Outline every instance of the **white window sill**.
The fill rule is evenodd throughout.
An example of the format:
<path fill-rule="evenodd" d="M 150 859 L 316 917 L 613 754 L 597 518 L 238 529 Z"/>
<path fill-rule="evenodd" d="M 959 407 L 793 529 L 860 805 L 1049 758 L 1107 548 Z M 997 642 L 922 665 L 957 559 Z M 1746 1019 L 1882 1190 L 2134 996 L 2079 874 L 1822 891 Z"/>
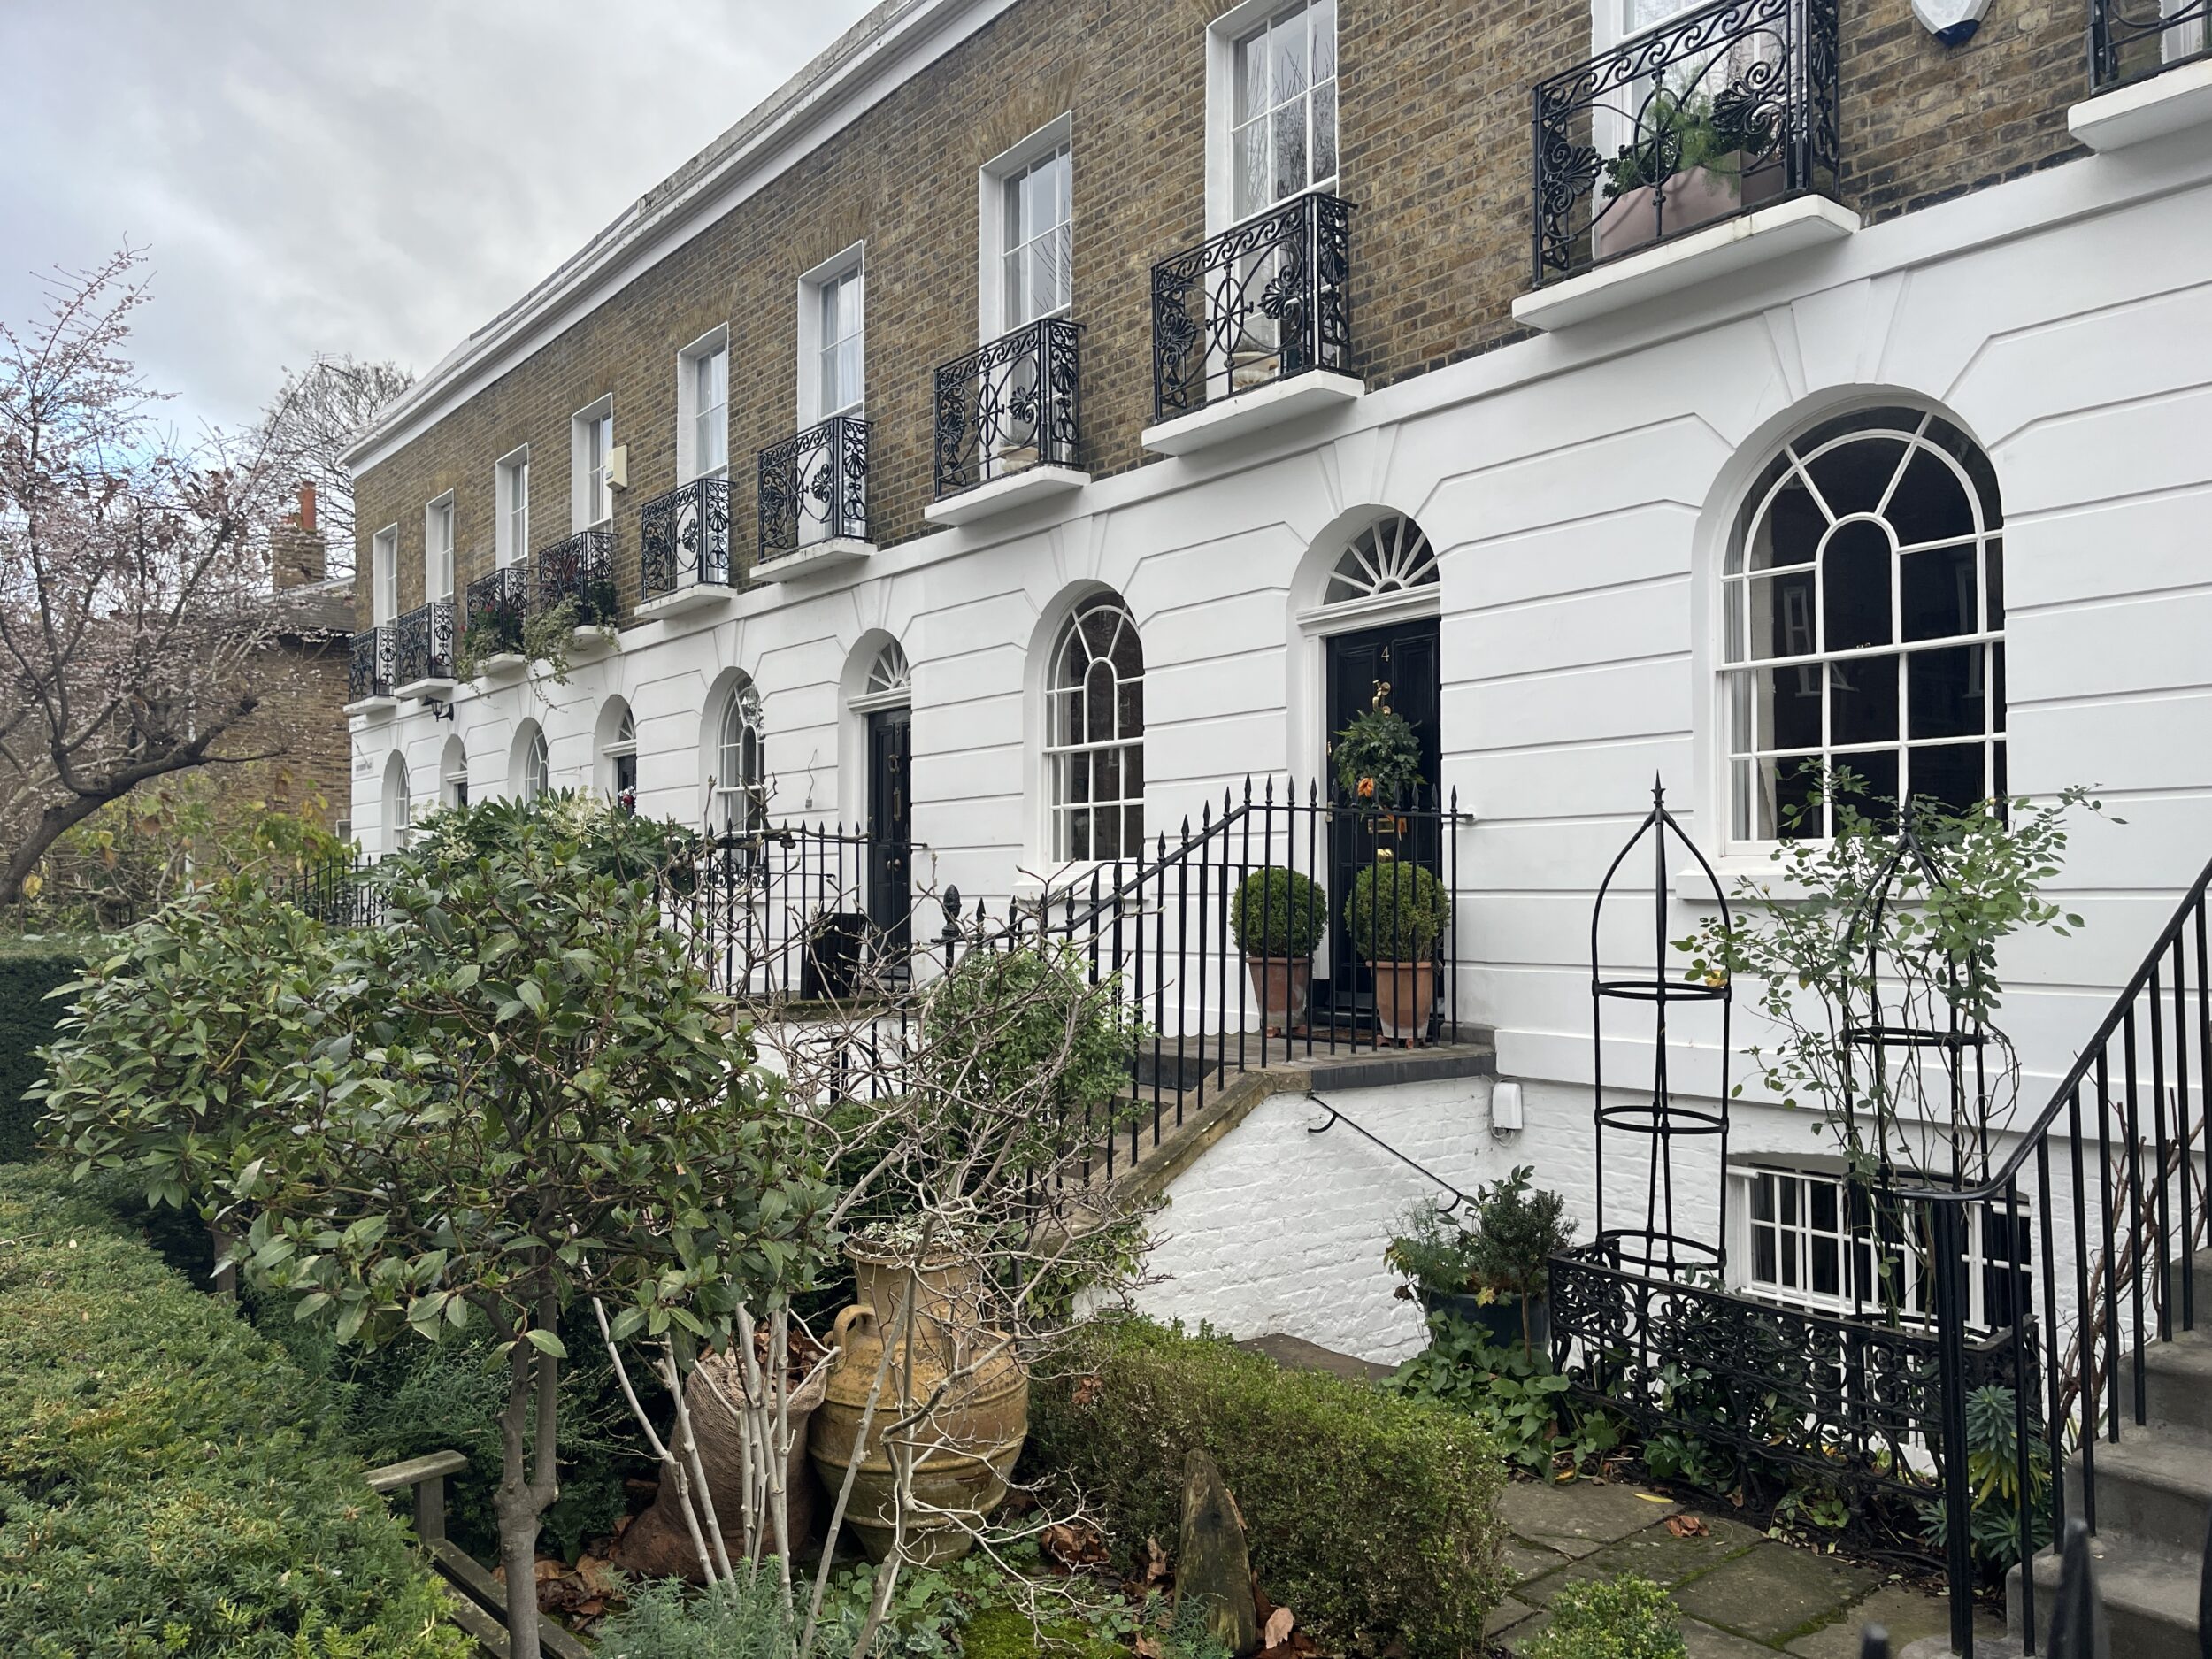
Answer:
<path fill-rule="evenodd" d="M 1207 404 L 1196 411 L 1144 429 L 1142 447 L 1155 453 L 1173 456 L 1187 455 L 1247 433 L 1273 426 L 1356 399 L 1365 389 L 1362 381 L 1340 373 L 1314 370 L 1266 384 Z"/>
<path fill-rule="evenodd" d="M 733 590 L 725 585 L 709 582 L 684 586 L 635 606 L 632 620 L 639 623 L 677 617 L 697 611 L 726 608 L 734 597 Z"/>
<path fill-rule="evenodd" d="M 1511 311 L 1517 323 L 1543 331 L 1561 329 L 1698 285 L 1766 260 L 1844 239 L 1860 228 L 1860 217 L 1824 196 L 1808 195 L 1752 211 L 1608 262 L 1583 274 L 1553 282 L 1514 300 Z"/>
<path fill-rule="evenodd" d="M 1078 489 L 1090 482 L 1090 473 L 1064 465 L 1039 465 L 989 480 L 932 503 L 924 509 L 924 519 L 933 526 L 961 526 L 1048 497 Z"/>
<path fill-rule="evenodd" d="M 2069 108 L 2069 131 L 2077 141 L 2099 152 L 2116 150 L 2212 121 L 2212 58 L 2192 63 L 2101 95 Z"/>
<path fill-rule="evenodd" d="M 1778 902 L 1798 901 L 1810 896 L 1809 890 L 1787 873 L 1786 866 L 1763 851 L 1743 851 L 1709 856 L 1722 894 L 1732 909 L 1741 910 L 1746 902 L 1740 885 L 1747 879 L 1755 883 L 1763 897 Z M 1674 897 L 1686 902 L 1713 906 L 1712 894 L 1702 869 L 1686 856 L 1672 865 Z"/>
<path fill-rule="evenodd" d="M 526 660 L 521 653 L 509 651 L 489 654 L 479 664 L 478 680 L 486 681 L 503 680 L 518 674 L 527 666 Z"/>
<path fill-rule="evenodd" d="M 751 574 L 755 580 L 764 582 L 787 582 L 865 559 L 877 550 L 872 543 L 850 538 L 835 538 L 816 542 L 755 564 Z"/>
<path fill-rule="evenodd" d="M 570 650 L 573 657 L 588 658 L 618 648 L 618 641 L 611 627 L 605 628 L 594 625 L 578 626 L 572 630 Z"/>
<path fill-rule="evenodd" d="M 449 700 L 458 683 L 451 678 L 430 677 L 406 683 L 395 687 L 394 695 L 397 700 L 424 702 Z"/>

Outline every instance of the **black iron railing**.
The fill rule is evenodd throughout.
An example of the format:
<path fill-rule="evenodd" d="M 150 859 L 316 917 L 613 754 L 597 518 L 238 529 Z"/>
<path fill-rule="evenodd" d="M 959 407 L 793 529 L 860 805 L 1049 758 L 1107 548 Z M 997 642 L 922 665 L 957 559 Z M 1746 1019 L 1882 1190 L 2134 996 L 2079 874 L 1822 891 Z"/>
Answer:
<path fill-rule="evenodd" d="M 1349 205 L 1336 197 L 1312 192 L 1154 266 L 1152 282 L 1156 420 L 1166 420 L 1231 396 L 1314 370 L 1350 373 Z"/>
<path fill-rule="evenodd" d="M 470 580 L 466 589 L 466 609 L 464 634 L 468 654 L 476 659 L 497 653 L 518 653 L 522 650 L 530 585 L 528 565 L 516 562 Z"/>
<path fill-rule="evenodd" d="M 692 586 L 727 587 L 732 580 L 729 485 L 726 477 L 703 477 L 683 484 L 648 503 L 641 511 L 641 595 L 649 602 Z"/>
<path fill-rule="evenodd" d="M 452 679 L 454 672 L 454 605 L 449 598 L 434 600 L 401 617 L 395 626 L 396 637 L 394 680 L 401 687 L 419 682 Z"/>
<path fill-rule="evenodd" d="M 1063 318 L 1038 319 L 935 371 L 934 485 L 939 499 L 1038 465 L 1073 467 L 1079 465 L 1079 325 Z"/>
<path fill-rule="evenodd" d="M 867 540 L 868 422 L 857 417 L 841 414 L 760 452 L 758 457 L 757 511 L 760 557 L 764 563 L 826 541 Z"/>
<path fill-rule="evenodd" d="M 1839 160 L 1837 0 L 1717 0 L 1533 88 L 1533 280 L 1538 283 L 1801 192 L 1836 193 Z"/>
<path fill-rule="evenodd" d="M 864 832 L 841 824 L 802 824 L 728 832 L 710 839 L 685 878 L 664 892 L 663 913 L 687 941 L 690 956 L 717 992 L 777 1001 L 854 996 L 879 972 L 902 972 L 904 964 L 888 959 L 886 938 L 871 936 L 869 873 L 873 843 Z"/>
<path fill-rule="evenodd" d="M 618 617 L 618 600 L 613 572 L 613 532 L 611 526 L 600 526 L 583 531 L 534 554 L 532 563 L 536 577 L 534 604 L 542 611 L 572 603 L 577 626 L 588 627 L 612 624 Z"/>
<path fill-rule="evenodd" d="M 2093 90 L 2108 90 L 2205 58 L 2212 49 L 2212 0 L 2182 0 L 2177 4 L 2162 4 L 2160 0 L 2091 0 L 2091 76 Z"/>
<path fill-rule="evenodd" d="M 352 634 L 349 672 L 349 702 L 391 695 L 396 644 L 394 629 L 388 624 Z"/>

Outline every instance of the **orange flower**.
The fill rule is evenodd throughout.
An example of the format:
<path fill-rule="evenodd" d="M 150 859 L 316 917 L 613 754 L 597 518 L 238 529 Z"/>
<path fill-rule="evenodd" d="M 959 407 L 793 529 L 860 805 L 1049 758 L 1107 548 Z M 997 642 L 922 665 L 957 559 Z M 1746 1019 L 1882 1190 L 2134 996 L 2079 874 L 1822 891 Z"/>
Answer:
<path fill-rule="evenodd" d="M 1372 798 L 1375 793 L 1375 780 L 1371 777 L 1364 777 L 1358 781 L 1357 791 L 1360 797 L 1365 799 Z"/>

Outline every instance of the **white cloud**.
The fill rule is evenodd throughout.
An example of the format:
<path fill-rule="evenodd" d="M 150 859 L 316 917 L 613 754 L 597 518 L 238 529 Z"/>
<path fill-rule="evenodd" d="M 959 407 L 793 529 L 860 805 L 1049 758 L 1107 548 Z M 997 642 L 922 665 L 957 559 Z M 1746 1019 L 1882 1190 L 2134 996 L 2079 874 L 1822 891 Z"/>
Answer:
<path fill-rule="evenodd" d="M 0 9 L 0 59 L 12 67 L 0 125 L 0 317 L 25 321 L 37 307 L 36 272 L 94 263 L 126 237 L 151 250 L 156 302 L 141 312 L 135 349 L 150 383 L 177 395 L 173 411 L 184 425 L 249 419 L 289 366 L 327 350 L 397 359 L 420 371 L 514 299 L 641 195 L 736 120 L 866 11 L 872 0 L 819 0 L 803 7 L 748 0 L 7 0 Z"/>

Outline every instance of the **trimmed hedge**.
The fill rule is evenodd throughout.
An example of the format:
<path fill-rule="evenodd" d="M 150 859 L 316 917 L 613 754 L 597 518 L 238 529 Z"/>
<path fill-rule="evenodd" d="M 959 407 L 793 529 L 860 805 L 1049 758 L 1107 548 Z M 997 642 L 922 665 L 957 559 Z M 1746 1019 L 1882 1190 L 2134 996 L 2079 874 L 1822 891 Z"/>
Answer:
<path fill-rule="evenodd" d="M 1499 1554 L 1504 1533 L 1494 1508 L 1508 1475 L 1503 1456 L 1467 1416 L 1323 1373 L 1291 1371 L 1211 1334 L 1191 1335 L 1143 1320 L 1111 1319 L 1084 1333 L 1064 1376 L 1033 1386 L 1030 1445 L 1035 1463 L 1074 1485 L 1106 1527 L 1125 1565 L 1137 1566 L 1150 1538 L 1170 1547 L 1178 1536 L 1185 1463 L 1191 1448 L 1203 1446 L 1220 1466 L 1245 1520 L 1252 1561 L 1263 1590 L 1324 1642 L 1346 1652 L 1377 1653 L 1399 1638 L 1413 1659 L 1440 1659 L 1480 1651 L 1484 1620 L 1508 1588 Z"/>
<path fill-rule="evenodd" d="M 42 1109 L 23 1100 L 24 1092 L 40 1080 L 44 1071 L 36 1051 L 51 1039 L 57 1023 L 69 1005 L 65 1000 L 47 1000 L 49 994 L 81 976 L 85 960 L 84 948 L 75 943 L 26 941 L 0 949 L 0 1164 L 32 1158 L 36 1150 L 35 1125 Z"/>
<path fill-rule="evenodd" d="M 403 1528 L 362 1482 L 360 1466 L 323 1422 L 328 1401 L 280 1353 L 222 1304 L 192 1290 L 109 1212 L 69 1188 L 52 1165 L 0 1168 L 0 1650 L 14 1659 L 465 1659 L 470 1644 L 444 1620 L 445 1595 L 417 1562 Z"/>

